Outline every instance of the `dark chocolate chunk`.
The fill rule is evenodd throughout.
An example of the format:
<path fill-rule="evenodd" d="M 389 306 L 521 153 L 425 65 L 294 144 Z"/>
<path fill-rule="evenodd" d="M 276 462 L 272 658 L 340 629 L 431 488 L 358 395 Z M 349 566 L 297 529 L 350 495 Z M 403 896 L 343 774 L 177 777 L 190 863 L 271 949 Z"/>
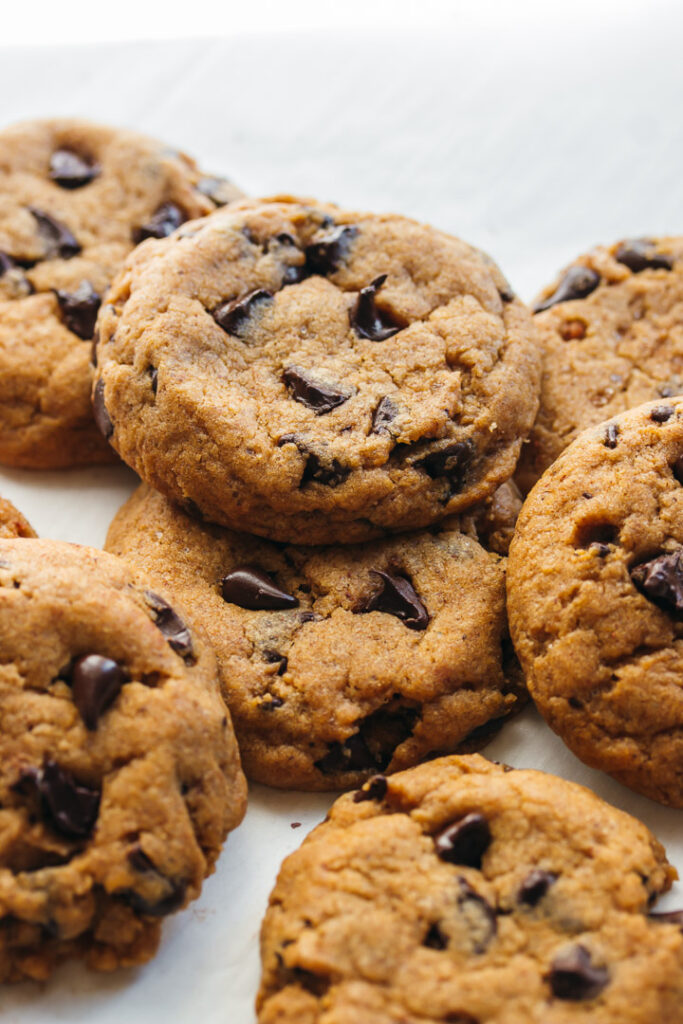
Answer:
<path fill-rule="evenodd" d="M 609 981 L 609 973 L 606 967 L 597 967 L 593 965 L 589 951 L 583 946 L 579 944 L 555 957 L 547 978 L 555 998 L 571 1001 L 591 1000 L 601 993 Z"/>
<path fill-rule="evenodd" d="M 156 626 L 166 638 L 171 648 L 187 662 L 194 662 L 195 658 L 191 633 L 183 619 L 177 613 L 160 595 L 148 590 L 144 592 L 145 601 L 152 612 Z"/>
<path fill-rule="evenodd" d="M 484 952 L 497 932 L 497 920 L 495 911 L 484 897 L 479 894 L 463 877 L 458 878 L 460 890 L 458 897 L 458 906 L 466 919 L 474 953 L 479 954 Z"/>
<path fill-rule="evenodd" d="M 354 802 L 357 803 L 367 801 L 382 801 L 386 796 L 388 789 L 388 783 L 386 777 L 382 775 L 376 775 L 369 780 L 363 787 L 354 794 Z"/>
<path fill-rule="evenodd" d="M 46 246 L 46 258 L 57 258 L 69 259 L 81 253 L 81 247 L 77 240 L 65 225 L 50 215 L 30 205 L 29 210 L 37 222 L 38 230 Z"/>
<path fill-rule="evenodd" d="M 679 911 L 659 912 L 652 912 L 648 914 L 648 918 L 658 923 L 679 925 L 683 929 L 683 910 L 677 910 Z"/>
<path fill-rule="evenodd" d="M 71 775 L 52 760 L 46 760 L 41 771 L 36 773 L 34 777 L 35 783 L 42 799 L 43 813 L 46 820 L 54 829 L 69 838 L 86 838 L 92 833 L 98 815 L 100 800 L 100 792 L 77 783 Z"/>
<path fill-rule="evenodd" d="M 343 743 L 335 742 L 331 744 L 327 754 L 314 765 L 324 774 L 328 774 L 373 769 L 375 771 L 384 771 L 390 763 L 396 748 L 410 736 L 418 716 L 418 712 L 415 708 L 404 706 L 391 708 L 385 706 L 378 709 L 359 722 L 358 731 L 346 739 Z"/>
<path fill-rule="evenodd" d="M 161 239 L 167 237 L 187 220 L 185 214 L 174 202 L 165 202 L 157 209 L 148 222 L 144 223 L 133 231 L 133 240 L 136 245 L 149 238 Z"/>
<path fill-rule="evenodd" d="M 398 408 L 389 396 L 385 396 L 378 404 L 373 414 L 372 425 L 372 433 L 385 433 L 389 432 L 389 425 L 395 418 L 398 412 Z"/>
<path fill-rule="evenodd" d="M 456 442 L 433 452 L 414 462 L 414 466 L 423 470 L 433 479 L 446 477 L 456 491 L 462 487 L 464 474 L 474 455 L 473 441 L 469 440 Z"/>
<path fill-rule="evenodd" d="M 516 298 L 516 294 L 507 281 L 504 285 L 498 288 L 499 295 L 502 301 L 507 304 L 513 302 Z"/>
<path fill-rule="evenodd" d="M 212 177 L 208 176 L 200 179 L 196 186 L 197 190 L 203 195 L 211 200 L 215 206 L 220 207 L 228 204 L 236 198 L 237 192 L 234 185 L 227 179 L 219 177 Z"/>
<path fill-rule="evenodd" d="M 127 858 L 132 867 L 137 871 L 142 873 L 156 870 L 155 866 L 151 859 L 146 855 L 139 844 L 131 849 L 127 854 Z"/>
<path fill-rule="evenodd" d="M 221 587 L 224 600 L 249 610 L 278 610 L 298 607 L 299 603 L 298 599 L 280 589 L 268 574 L 258 567 L 251 565 L 243 565 L 235 568 L 222 579 Z"/>
<path fill-rule="evenodd" d="M 434 923 L 430 927 L 422 941 L 422 945 L 428 948 L 439 950 L 443 950 L 447 948 L 448 944 L 448 939 L 441 930 L 438 924 Z"/>
<path fill-rule="evenodd" d="M 361 771 L 379 768 L 361 733 L 355 733 L 346 739 L 344 743 L 334 742 L 329 746 L 328 753 L 315 763 L 315 767 L 324 774 L 334 774 L 355 771 Z"/>
<path fill-rule="evenodd" d="M 98 176 L 100 172 L 99 166 L 93 162 L 68 149 L 58 149 L 51 155 L 49 177 L 61 187 L 70 190 L 79 188 L 88 184 Z"/>
<path fill-rule="evenodd" d="M 610 423 L 605 427 L 603 443 L 608 449 L 616 449 L 619 430 L 618 424 Z"/>
<path fill-rule="evenodd" d="M 557 880 L 557 874 L 540 869 L 533 869 L 523 881 L 518 893 L 518 901 L 521 903 L 531 907 L 535 907 L 547 893 L 549 889 Z"/>
<path fill-rule="evenodd" d="M 602 278 L 596 271 L 584 266 L 577 266 L 569 269 L 555 290 L 547 299 L 543 300 L 534 307 L 533 312 L 537 313 L 547 309 L 559 303 L 572 300 L 585 298 L 597 288 Z"/>
<path fill-rule="evenodd" d="M 671 406 L 665 405 L 658 405 L 653 408 L 650 413 L 650 418 L 653 422 L 660 423 L 667 422 L 674 414 L 675 409 Z"/>
<path fill-rule="evenodd" d="M 314 452 L 308 452 L 305 466 L 301 477 L 299 486 L 301 487 L 310 482 L 316 482 L 328 486 L 337 486 L 344 482 L 351 471 L 349 467 L 345 466 L 335 458 L 328 464 L 324 464 Z M 306 449 L 299 448 L 303 455 Z"/>
<path fill-rule="evenodd" d="M 259 706 L 260 710 L 267 711 L 272 711 L 284 705 L 284 700 L 276 695 L 268 695 L 260 702 Z"/>
<path fill-rule="evenodd" d="M 93 414 L 95 422 L 102 435 L 107 439 L 111 437 L 114 431 L 114 425 L 105 406 L 104 397 L 104 379 L 99 379 L 96 385 L 93 396 Z"/>
<path fill-rule="evenodd" d="M 172 881 L 168 879 L 164 879 L 168 887 L 168 894 L 153 902 L 148 901 L 134 890 L 126 889 L 117 891 L 116 895 L 125 902 L 138 914 L 155 917 L 161 917 L 173 913 L 182 907 L 185 901 L 187 885 L 184 881 Z M 163 876 L 156 872 L 161 880 Z"/>
<path fill-rule="evenodd" d="M 272 292 L 264 289 L 258 289 L 241 298 L 223 304 L 213 311 L 213 316 L 216 322 L 226 333 L 240 337 L 247 321 L 256 307 L 263 303 L 272 302 L 273 296 Z"/>
<path fill-rule="evenodd" d="M 636 587 L 648 598 L 668 610 L 683 611 L 683 547 L 672 552 L 663 554 L 649 561 L 633 567 L 630 571 L 631 578 Z"/>
<path fill-rule="evenodd" d="M 4 252 L 0 250 L 0 279 L 9 271 L 15 267 L 14 262 L 10 256 Z"/>
<path fill-rule="evenodd" d="M 93 336 L 98 312 L 101 302 L 101 298 L 88 281 L 84 280 L 73 293 L 57 289 L 55 293 L 62 317 L 67 328 L 83 340 L 90 340 Z"/>
<path fill-rule="evenodd" d="M 358 234 L 358 227 L 346 225 L 336 227 L 308 245 L 305 250 L 306 262 L 306 269 L 308 274 L 326 276 L 335 272 L 347 259 L 351 243 Z"/>
<path fill-rule="evenodd" d="M 657 252 L 653 242 L 647 239 L 635 239 L 626 241 L 620 244 L 615 253 L 616 260 L 626 266 L 634 273 L 639 273 L 647 269 L 660 269 L 671 270 L 673 266 L 673 257 Z"/>
<path fill-rule="evenodd" d="M 430 617 L 426 608 L 418 596 L 410 581 L 406 577 L 394 575 L 378 570 L 371 570 L 372 574 L 380 577 L 382 584 L 380 591 L 376 593 L 372 597 L 362 609 L 363 612 L 379 611 L 396 616 L 404 622 L 407 627 L 416 630 L 424 630 L 430 621 Z"/>
<path fill-rule="evenodd" d="M 567 320 L 560 328 L 559 333 L 564 341 L 582 340 L 586 336 L 587 326 L 584 321 L 577 319 Z"/>
<path fill-rule="evenodd" d="M 360 291 L 358 298 L 350 312 L 350 322 L 357 335 L 375 342 L 381 342 L 396 334 L 401 328 L 389 314 L 376 307 L 375 296 L 386 280 L 388 275 L 384 274 L 379 276 L 367 286 Z"/>
<path fill-rule="evenodd" d="M 322 415 L 343 404 L 351 397 L 349 391 L 342 391 L 330 385 L 315 381 L 305 370 L 297 366 L 292 366 L 284 370 L 283 380 L 295 400 L 312 410 L 318 415 Z"/>
<path fill-rule="evenodd" d="M 87 729 L 92 731 L 97 729 L 98 721 L 103 712 L 114 702 L 127 678 L 125 671 L 115 660 L 95 654 L 80 656 L 74 663 L 70 673 L 70 677 L 73 699 Z"/>
<path fill-rule="evenodd" d="M 450 863 L 459 864 L 476 868 L 481 868 L 482 858 L 491 843 L 492 838 L 488 821 L 482 813 L 473 812 L 461 819 L 447 826 L 434 836 L 434 843 L 437 854 L 441 859 Z"/>

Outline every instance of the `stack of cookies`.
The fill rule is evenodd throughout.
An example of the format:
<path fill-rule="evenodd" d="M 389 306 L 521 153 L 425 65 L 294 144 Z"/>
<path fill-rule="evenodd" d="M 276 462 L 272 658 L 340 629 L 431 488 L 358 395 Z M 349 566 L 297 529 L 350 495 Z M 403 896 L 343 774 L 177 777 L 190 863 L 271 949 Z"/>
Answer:
<path fill-rule="evenodd" d="M 68 121 L 24 124 L 0 136 L 0 459 L 38 469 L 122 458 L 144 481 L 111 522 L 105 553 L 37 539 L 16 510 L 4 507 L 0 549 L 1 748 L 0 977 L 44 977 L 57 960 L 75 953 L 99 968 L 142 962 L 155 951 L 160 919 L 197 895 L 227 833 L 245 813 L 244 776 L 290 790 L 352 790 L 284 866 L 264 924 L 260 1024 L 363 1024 L 683 1021 L 683 938 L 680 915 L 646 914 L 676 875 L 649 831 L 578 786 L 534 771 L 513 773 L 474 755 L 531 694 L 549 723 L 583 759 L 665 804 L 683 807 L 683 697 L 679 618 L 683 608 L 683 398 L 683 245 L 676 239 L 630 241 L 583 257 L 543 294 L 532 316 L 488 255 L 456 238 L 398 215 L 349 212 L 309 198 L 246 199 L 225 179 L 203 175 L 191 159 L 132 133 Z M 634 1008 L 633 994 L 645 985 L 649 996 Z"/>

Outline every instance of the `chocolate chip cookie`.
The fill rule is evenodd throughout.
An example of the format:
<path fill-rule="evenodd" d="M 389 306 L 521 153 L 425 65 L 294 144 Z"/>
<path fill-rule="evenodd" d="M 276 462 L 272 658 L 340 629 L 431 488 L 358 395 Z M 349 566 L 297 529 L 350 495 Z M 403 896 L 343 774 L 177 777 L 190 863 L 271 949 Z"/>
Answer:
<path fill-rule="evenodd" d="M 516 477 L 525 494 L 561 451 L 584 429 L 645 402 L 683 393 L 683 238 L 631 239 L 606 247 L 598 247 L 578 259 L 541 296 L 535 307 L 543 355 L 541 405 L 529 442 L 524 445 Z"/>
<path fill-rule="evenodd" d="M 6 499 L 0 498 L 0 538 L 36 537 L 36 534 L 24 516 Z"/>
<path fill-rule="evenodd" d="M 504 601 L 504 561 L 458 531 L 424 532 L 365 545 L 313 549 L 276 544 L 195 521 L 145 485 L 119 511 L 108 533 L 107 548 L 139 567 L 155 583 L 175 593 L 192 620 L 204 627 L 218 656 L 225 698 L 233 716 L 245 770 L 250 777 L 273 786 L 317 790 L 349 788 L 379 770 L 396 771 L 437 753 L 481 747 L 524 699 L 523 683 L 508 641 Z"/>
<path fill-rule="evenodd" d="M 146 237 L 163 237 L 187 219 L 210 212 L 218 204 L 242 194 L 228 184 L 202 177 L 193 160 L 139 134 L 76 120 L 64 119 L 22 123 L 0 132 L 0 461 L 10 465 L 49 468 L 110 460 L 113 454 L 94 425 L 90 403 L 90 354 L 97 313 L 109 283 L 133 246 Z"/>
<path fill-rule="evenodd" d="M 241 203 L 179 230 L 170 239 L 148 243 L 129 258 L 100 314 L 94 406 L 101 429 L 124 459 L 149 483 L 175 501 L 217 523 L 287 542 L 314 544 L 364 541 L 389 532 L 423 527 L 482 501 L 510 476 L 537 407 L 538 355 L 530 316 L 493 263 L 466 243 L 399 216 L 344 212 L 331 205 L 281 200 Z"/>
<path fill-rule="evenodd" d="M 245 807 L 245 786 L 231 724 L 218 690 L 214 659 L 208 647 L 163 596 L 132 575 L 123 562 L 103 552 L 57 542 L 24 539 L 0 541 L 0 980 L 43 979 L 66 956 L 83 956 L 97 970 L 144 963 L 157 949 L 161 918 L 196 898 L 228 831 L 240 823 Z"/>
<path fill-rule="evenodd" d="M 580 435 L 545 473 L 524 504 L 509 554 L 508 595 L 511 632 L 532 695 L 546 720 L 580 758 L 652 798 L 675 807 L 683 807 L 683 437 L 683 398 L 669 398 L 634 409 Z"/>
<path fill-rule="evenodd" d="M 641 823 L 605 803 L 581 786 L 535 771 L 511 771 L 476 756 L 444 758 L 388 778 L 378 775 L 357 792 L 339 798 L 327 818 L 283 864 L 261 930 L 263 972 L 257 1007 L 259 1024 L 315 1024 L 330 1021 L 358 1024 L 642 1024 L 683 1023 L 683 913 L 654 913 L 650 907 L 676 876 L 659 843 Z"/>

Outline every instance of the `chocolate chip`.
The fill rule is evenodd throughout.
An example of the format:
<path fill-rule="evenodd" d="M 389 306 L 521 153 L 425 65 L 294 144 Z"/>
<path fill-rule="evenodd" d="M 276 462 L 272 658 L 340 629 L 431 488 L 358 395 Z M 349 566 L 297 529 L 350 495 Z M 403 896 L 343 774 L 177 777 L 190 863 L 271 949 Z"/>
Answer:
<path fill-rule="evenodd" d="M 648 598 L 654 602 L 661 605 L 668 610 L 683 611 L 683 547 L 672 552 L 661 555 L 649 561 L 633 567 L 630 571 L 631 578 L 636 587 Z"/>
<path fill-rule="evenodd" d="M 471 462 L 474 454 L 474 446 L 473 441 L 469 440 L 456 442 L 433 452 L 414 462 L 414 467 L 424 470 L 432 479 L 446 477 L 455 491 L 459 490 L 462 486 L 465 471 Z"/>
<path fill-rule="evenodd" d="M 401 706 L 392 708 L 384 706 L 378 709 L 359 722 L 358 731 L 346 739 L 343 743 L 335 742 L 331 744 L 327 754 L 314 765 L 324 774 L 331 774 L 372 769 L 376 771 L 384 771 L 390 763 L 396 748 L 410 736 L 418 716 L 418 711 L 413 707 Z"/>
<path fill-rule="evenodd" d="M 142 873 L 152 871 L 156 871 L 154 864 L 148 856 L 144 852 L 140 846 L 136 844 L 127 854 L 127 858 L 132 867 L 137 871 Z"/>
<path fill-rule="evenodd" d="M 540 869 L 533 869 L 524 880 L 521 885 L 517 897 L 519 902 L 534 908 L 547 893 L 549 889 L 557 880 L 557 874 Z"/>
<path fill-rule="evenodd" d="M 38 230 L 46 246 L 46 258 L 58 258 L 69 259 L 81 253 L 81 246 L 66 226 L 50 215 L 32 206 L 28 206 L 29 211 L 37 222 Z"/>
<path fill-rule="evenodd" d="M 242 337 L 242 331 L 255 308 L 260 304 L 272 302 L 273 293 L 264 289 L 257 289 L 242 298 L 227 302 L 218 307 L 212 314 L 217 324 L 229 334 Z"/>
<path fill-rule="evenodd" d="M 92 832 L 98 815 L 101 793 L 88 787 L 78 784 L 71 775 L 52 760 L 46 760 L 41 771 L 34 774 L 34 781 L 42 799 L 43 815 L 54 830 L 70 838 L 87 838 Z"/>
<path fill-rule="evenodd" d="M 537 304 L 533 309 L 534 314 L 540 312 L 562 302 L 585 298 L 597 288 L 602 278 L 596 271 L 584 266 L 577 266 L 569 269 L 554 292 L 546 299 Z"/>
<path fill-rule="evenodd" d="M 672 465 L 672 472 L 674 477 L 679 484 L 683 484 L 683 456 L 679 456 Z"/>
<path fill-rule="evenodd" d="M 667 383 L 657 387 L 656 391 L 659 396 L 663 398 L 669 398 L 680 394 L 682 389 L 680 384 L 676 383 Z"/>
<path fill-rule="evenodd" d="M 104 379 L 99 379 L 96 385 L 93 396 L 93 414 L 95 422 L 102 435 L 107 439 L 111 437 L 114 431 L 114 425 L 105 406 L 104 397 Z"/>
<path fill-rule="evenodd" d="M 306 269 L 308 274 L 326 276 L 335 272 L 347 259 L 352 242 L 358 234 L 358 227 L 347 225 L 336 227 L 305 247 Z"/>
<path fill-rule="evenodd" d="M 619 432 L 619 428 L 617 424 L 609 423 L 605 428 L 603 442 L 604 446 L 610 449 L 615 449 L 617 445 L 617 440 Z"/>
<path fill-rule="evenodd" d="M 658 405 L 651 410 L 650 415 L 650 419 L 654 422 L 659 423 L 663 423 L 669 420 L 674 413 L 675 409 L 671 406 L 663 405 Z"/>
<path fill-rule="evenodd" d="M 300 601 L 279 588 L 268 574 L 258 567 L 250 564 L 236 567 L 221 580 L 222 596 L 226 601 L 251 610 L 278 610 L 298 607 Z"/>
<path fill-rule="evenodd" d="M 294 399 L 319 415 L 326 413 L 343 404 L 349 399 L 350 394 L 326 384 L 317 382 L 303 369 L 297 366 L 286 368 L 283 374 L 283 381 L 291 392 Z"/>
<path fill-rule="evenodd" d="M 284 705 L 284 700 L 276 695 L 269 695 L 260 702 L 259 706 L 260 710 L 267 711 L 272 711 Z"/>
<path fill-rule="evenodd" d="M 167 895 L 153 902 L 147 900 L 131 889 L 117 890 L 116 895 L 125 902 L 138 914 L 155 917 L 161 917 L 173 913 L 184 905 L 187 888 L 187 883 L 180 881 L 175 882 L 168 879 L 163 880 L 168 883 L 169 891 Z M 158 873 L 160 878 L 164 878 Z"/>
<path fill-rule="evenodd" d="M 634 273 L 639 273 L 647 269 L 661 269 L 670 270 L 674 267 L 672 257 L 657 252 L 653 243 L 647 239 L 635 239 L 626 241 L 620 244 L 615 253 L 616 260 L 626 266 Z"/>
<path fill-rule="evenodd" d="M 430 621 L 430 617 L 426 608 L 418 596 L 410 581 L 406 577 L 394 575 L 378 570 L 371 570 L 372 574 L 380 577 L 382 584 L 381 589 L 369 599 L 361 611 L 366 612 L 378 611 L 393 615 L 402 620 L 408 628 L 415 630 L 424 630 Z"/>
<path fill-rule="evenodd" d="M 443 933 L 436 923 L 431 925 L 422 942 L 422 946 L 438 950 L 443 950 L 447 948 L 448 944 L 448 939 Z"/>
<path fill-rule="evenodd" d="M 495 912 L 486 899 L 478 893 L 464 878 L 460 877 L 458 881 L 460 889 L 458 900 L 458 905 L 466 920 L 474 954 L 480 954 L 484 952 L 497 932 L 497 920 Z"/>
<path fill-rule="evenodd" d="M 299 486 L 301 487 L 310 482 L 316 482 L 328 486 L 337 486 L 344 482 L 351 471 L 350 467 L 345 466 L 335 458 L 328 464 L 324 464 L 315 453 L 309 451 Z"/>
<path fill-rule="evenodd" d="M 577 319 L 564 322 L 560 330 L 560 334 L 563 340 L 567 341 L 578 340 L 582 340 L 586 334 L 587 326 L 585 322 Z"/>
<path fill-rule="evenodd" d="M 372 433 L 389 433 L 389 425 L 395 418 L 398 412 L 398 408 L 389 396 L 385 396 L 378 404 L 373 414 L 372 425 Z"/>
<path fill-rule="evenodd" d="M 353 771 L 362 771 L 379 767 L 361 734 L 356 733 L 346 739 L 343 743 L 335 742 L 330 745 L 328 753 L 315 763 L 315 767 L 324 774 L 335 774 Z"/>
<path fill-rule="evenodd" d="M 73 190 L 87 185 L 99 175 L 101 169 L 96 164 L 72 151 L 67 149 L 59 149 L 51 155 L 49 177 L 62 188 Z"/>
<path fill-rule="evenodd" d="M 114 702 L 127 678 L 126 674 L 122 668 L 115 660 L 95 654 L 80 656 L 74 663 L 70 672 L 70 677 L 73 699 L 87 729 L 92 731 L 97 729 L 98 721 L 103 712 Z"/>
<path fill-rule="evenodd" d="M 358 298 L 350 312 L 350 322 L 357 335 L 375 342 L 384 341 L 398 332 L 402 328 L 387 313 L 378 309 L 375 302 L 375 296 L 387 279 L 387 275 L 383 274 L 374 279 L 371 284 L 360 290 Z"/>
<path fill-rule="evenodd" d="M 506 282 L 504 286 L 499 287 L 498 290 L 500 297 L 503 302 L 507 304 L 512 302 L 516 299 L 516 295 L 510 285 Z"/>
<path fill-rule="evenodd" d="M 388 789 L 388 783 L 386 777 L 382 775 L 376 775 L 369 780 L 362 788 L 355 793 L 353 799 L 355 803 L 367 801 L 382 801 L 386 796 Z"/>
<path fill-rule="evenodd" d="M 442 860 L 452 863 L 481 868 L 482 858 L 491 843 L 492 838 L 488 822 L 484 815 L 480 813 L 473 812 L 446 827 L 434 836 L 434 843 L 437 854 Z"/>
<path fill-rule="evenodd" d="M 0 250 L 0 279 L 9 271 L 15 267 L 14 261 L 4 252 Z"/>
<path fill-rule="evenodd" d="M 683 929 L 683 910 L 677 910 L 679 911 L 659 912 L 650 912 L 647 917 L 657 923 L 679 925 Z"/>
<path fill-rule="evenodd" d="M 200 179 L 196 186 L 197 190 L 203 195 L 211 200 L 215 206 L 220 207 L 228 204 L 238 197 L 238 191 L 234 185 L 227 179 L 219 177 L 209 177 L 207 176 Z"/>
<path fill-rule="evenodd" d="M 63 290 L 55 290 L 55 295 L 66 327 L 84 341 L 93 337 L 98 311 L 101 303 L 101 298 L 88 281 L 83 280 L 75 292 L 71 293 Z"/>
<path fill-rule="evenodd" d="M 158 390 L 158 371 L 156 367 L 150 366 L 148 369 L 148 373 L 150 377 L 151 388 L 154 395 L 156 395 Z"/>
<path fill-rule="evenodd" d="M 147 589 L 144 593 L 145 601 L 152 612 L 156 626 L 166 638 L 169 645 L 187 664 L 196 661 L 191 633 L 183 619 L 178 614 L 161 596 Z"/>
<path fill-rule="evenodd" d="M 547 979 L 556 998 L 564 1000 L 576 1001 L 593 999 L 605 988 L 609 981 L 609 973 L 606 967 L 595 967 L 592 963 L 590 954 L 583 945 L 577 945 L 555 957 Z"/>
<path fill-rule="evenodd" d="M 167 237 L 187 219 L 185 214 L 174 202 L 165 202 L 157 209 L 148 222 L 144 223 L 133 231 L 133 240 L 136 245 L 149 238 L 161 239 Z"/>

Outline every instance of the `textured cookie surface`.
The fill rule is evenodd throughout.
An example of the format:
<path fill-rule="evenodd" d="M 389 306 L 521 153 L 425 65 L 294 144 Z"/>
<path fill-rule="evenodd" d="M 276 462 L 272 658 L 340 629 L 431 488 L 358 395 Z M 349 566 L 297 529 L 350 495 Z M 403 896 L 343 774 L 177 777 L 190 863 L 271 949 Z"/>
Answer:
<path fill-rule="evenodd" d="M 64 956 L 84 956 L 91 967 L 106 969 L 145 962 L 157 948 L 161 918 L 197 896 L 228 831 L 240 822 L 245 806 L 245 786 L 231 724 L 218 690 L 214 655 L 162 597 L 131 577 L 129 568 L 109 554 L 62 543 L 23 539 L 0 542 L 0 980 L 43 979 Z"/>
<path fill-rule="evenodd" d="M 491 261 L 465 243 L 400 216 L 345 213 L 334 207 L 284 201 L 242 203 L 179 230 L 171 239 L 148 243 L 129 259 L 101 313 L 95 405 L 112 444 L 149 484 L 211 521 L 284 541 L 309 544 L 364 541 L 390 531 L 421 527 L 480 502 L 513 473 L 522 438 L 530 427 L 537 407 L 538 359 L 531 318 Z"/>
<path fill-rule="evenodd" d="M 535 317 L 543 354 L 541 403 L 534 429 L 523 447 L 516 478 L 526 493 L 562 450 L 584 429 L 645 402 L 683 392 L 683 239 L 671 237 L 651 240 L 635 239 L 619 242 L 610 247 L 598 247 L 576 261 L 540 296 Z"/>
<path fill-rule="evenodd" d="M 274 544 L 191 519 L 150 488 L 142 486 L 119 512 L 108 533 L 107 548 L 137 564 L 153 582 L 168 588 L 208 634 L 219 659 L 224 693 L 232 714 L 246 772 L 255 779 L 275 786 L 335 790 L 359 784 L 373 772 L 409 767 L 429 755 L 480 747 L 523 699 L 519 668 L 509 649 L 504 602 L 504 562 L 458 531 L 424 532 L 365 545 L 312 549 Z"/>
<path fill-rule="evenodd" d="M 36 535 L 33 529 L 23 515 L 6 499 L 0 497 L 0 538 L 10 539 L 20 537 L 35 537 Z"/>
<path fill-rule="evenodd" d="M 8 464 L 41 468 L 105 461 L 113 456 L 93 422 L 90 400 L 90 349 L 98 307 L 114 274 L 139 238 L 166 235 L 184 220 L 210 212 L 215 206 L 206 191 L 221 201 L 240 195 L 236 189 L 202 177 L 192 160 L 138 134 L 81 121 L 66 119 L 23 123 L 0 132 L 0 461 Z"/>
<path fill-rule="evenodd" d="M 524 504 L 510 551 L 508 574 L 508 598 L 511 632 L 533 698 L 551 726 L 584 762 L 607 771 L 634 789 L 664 803 L 683 808 L 683 399 L 673 398 L 639 407 L 581 434 L 542 477 Z"/>
<path fill-rule="evenodd" d="M 258 1003 L 258 1024 L 565 1024 L 680 1024 L 683 1019 L 683 917 L 648 916 L 649 907 L 675 876 L 659 844 L 641 823 L 604 803 L 585 788 L 536 771 L 508 771 L 477 756 L 445 758 L 393 776 L 376 778 L 356 794 L 339 798 L 326 819 L 283 864 L 262 927 L 263 974 Z"/>

